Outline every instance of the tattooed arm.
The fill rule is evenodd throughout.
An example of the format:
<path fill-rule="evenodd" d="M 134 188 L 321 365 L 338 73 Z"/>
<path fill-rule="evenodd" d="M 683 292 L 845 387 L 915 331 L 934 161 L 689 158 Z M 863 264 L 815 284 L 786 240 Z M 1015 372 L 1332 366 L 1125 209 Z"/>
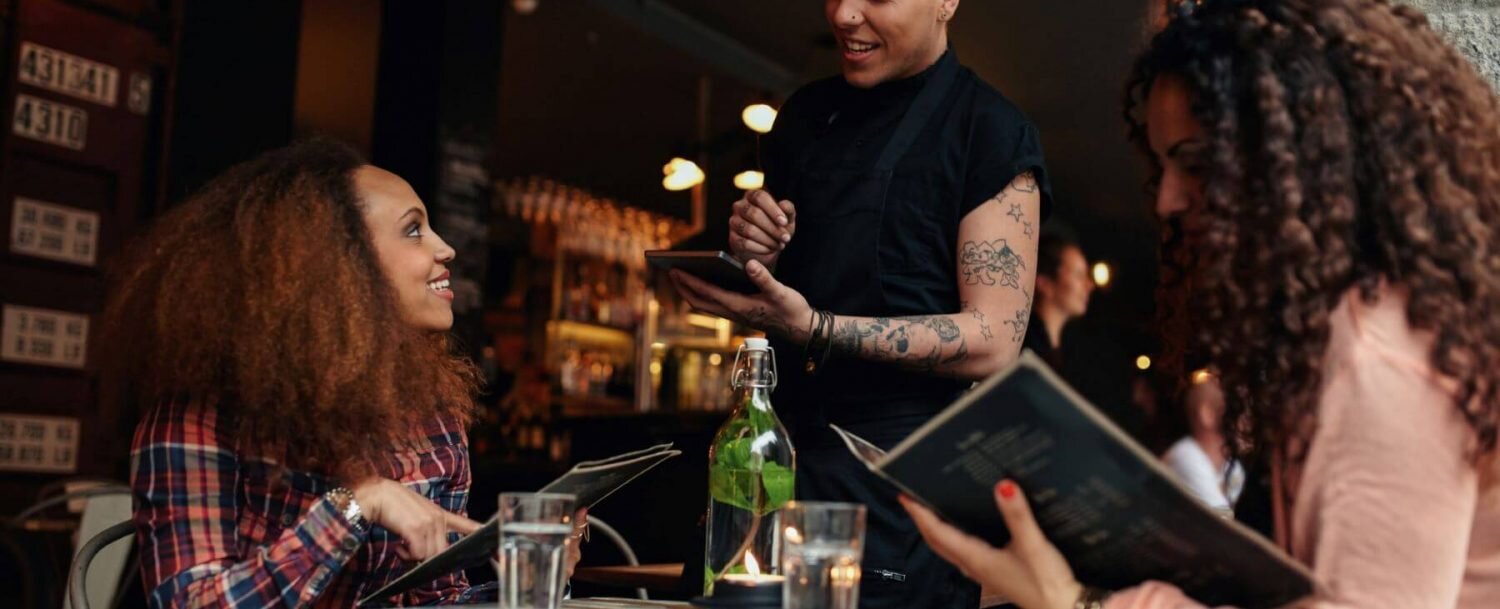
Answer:
<path fill-rule="evenodd" d="M 1023 173 L 1001 192 L 969 213 L 959 226 L 958 276 L 962 310 L 951 314 L 880 318 L 835 315 L 832 347 L 839 355 L 889 362 L 916 371 L 973 380 L 983 379 L 1016 359 L 1029 317 L 1035 276 L 1037 225 L 1040 221 L 1040 192 L 1031 173 Z"/>
<path fill-rule="evenodd" d="M 947 314 L 881 318 L 835 315 L 832 337 L 833 349 L 844 356 L 892 363 L 919 372 L 975 380 L 984 378 L 1013 361 L 1019 352 L 1029 316 L 1036 264 L 1036 226 L 1040 221 L 1040 192 L 1031 174 L 1025 172 L 1002 191 L 969 213 L 961 222 L 958 236 L 961 244 L 957 261 L 961 310 Z M 749 295 L 726 291 L 677 270 L 669 274 L 681 295 L 695 308 L 804 344 L 812 328 L 813 310 L 801 294 L 775 280 L 761 260 L 746 262 L 746 273 L 761 292 Z"/>

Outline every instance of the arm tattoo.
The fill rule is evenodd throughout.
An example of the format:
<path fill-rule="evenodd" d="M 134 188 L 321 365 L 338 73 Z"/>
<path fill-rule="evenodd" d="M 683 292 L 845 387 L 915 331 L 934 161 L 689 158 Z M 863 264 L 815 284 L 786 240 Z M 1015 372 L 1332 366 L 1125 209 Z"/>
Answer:
<path fill-rule="evenodd" d="M 1029 194 L 1038 192 L 1039 188 L 1032 171 L 1026 171 L 1016 176 L 1013 181 L 992 198 L 997 204 L 1004 204 L 1011 190 Z M 1019 203 L 1011 203 L 1008 213 L 1016 222 L 1021 222 L 1024 214 Z"/>
<path fill-rule="evenodd" d="M 966 301 L 961 303 L 961 308 L 970 312 L 973 317 L 979 322 L 981 333 L 986 342 L 993 338 L 993 335 L 988 324 L 986 322 L 986 318 L 983 312 L 976 308 L 970 307 Z"/>
<path fill-rule="evenodd" d="M 1018 175 L 1015 179 L 1012 184 L 1017 191 L 1025 193 L 1034 193 L 1038 191 L 1039 187 L 1034 175 L 1033 171 L 1027 171 Z"/>
<path fill-rule="evenodd" d="M 1020 342 L 1023 338 L 1027 329 L 1032 302 L 1032 297 L 1023 290 L 1023 293 L 1026 297 L 1026 304 L 1023 308 L 1016 311 L 1013 319 L 1005 320 L 1002 322 L 1012 327 L 1013 332 L 1013 342 Z"/>
<path fill-rule="evenodd" d="M 960 262 L 965 284 L 971 285 L 980 284 L 991 286 L 998 284 L 1020 290 L 1020 270 L 1026 268 L 1024 262 L 1016 252 L 1010 248 L 1007 241 L 1003 238 L 988 242 L 966 241 L 961 247 Z M 998 278 L 993 275 L 998 274 Z"/>
<path fill-rule="evenodd" d="M 779 319 L 763 306 L 757 306 L 746 315 L 746 324 L 754 328 L 788 339 L 793 339 L 794 335 L 791 327 Z"/>
<path fill-rule="evenodd" d="M 1033 239 L 1034 231 L 1032 223 L 1028 221 L 1023 221 L 1023 231 L 1025 235 L 1029 239 Z"/>
<path fill-rule="evenodd" d="M 847 319 L 835 327 L 832 339 L 836 348 L 843 353 L 857 355 L 863 350 L 873 359 L 895 363 L 907 369 L 919 372 L 931 372 L 939 367 L 960 363 L 968 357 L 967 344 L 958 325 L 950 317 L 939 315 L 924 315 L 894 318 L 879 317 L 867 322 Z"/>

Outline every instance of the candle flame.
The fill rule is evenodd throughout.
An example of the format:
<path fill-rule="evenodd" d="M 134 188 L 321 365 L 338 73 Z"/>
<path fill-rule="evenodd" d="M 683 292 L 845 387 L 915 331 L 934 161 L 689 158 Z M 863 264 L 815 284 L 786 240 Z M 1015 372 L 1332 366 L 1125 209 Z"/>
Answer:
<path fill-rule="evenodd" d="M 744 563 L 748 574 L 752 576 L 758 576 L 761 574 L 758 562 L 756 560 L 753 554 L 748 551 L 746 551 Z"/>

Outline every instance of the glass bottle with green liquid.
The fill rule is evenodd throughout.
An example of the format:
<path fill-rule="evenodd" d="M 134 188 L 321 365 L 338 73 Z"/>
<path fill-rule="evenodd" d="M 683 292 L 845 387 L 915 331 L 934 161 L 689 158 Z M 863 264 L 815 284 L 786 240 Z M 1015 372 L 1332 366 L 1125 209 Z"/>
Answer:
<path fill-rule="evenodd" d="M 780 509 L 793 499 L 795 462 L 795 453 L 786 429 L 772 409 L 770 397 L 776 386 L 776 368 L 773 351 L 764 338 L 748 338 L 737 352 L 731 380 L 734 391 L 734 410 L 718 431 L 709 451 L 709 500 L 706 528 L 704 595 L 712 596 L 715 581 L 731 574 L 746 574 L 757 567 L 760 574 L 780 573 L 780 550 L 778 537 Z"/>

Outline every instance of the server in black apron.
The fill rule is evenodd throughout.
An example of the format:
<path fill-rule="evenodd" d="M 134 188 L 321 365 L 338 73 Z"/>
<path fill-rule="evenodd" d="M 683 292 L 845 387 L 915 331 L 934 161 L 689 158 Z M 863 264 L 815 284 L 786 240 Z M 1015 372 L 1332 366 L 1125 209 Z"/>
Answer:
<path fill-rule="evenodd" d="M 832 422 L 889 449 L 951 402 L 965 387 L 1010 363 L 1020 350 L 1032 299 L 1039 227 L 1050 195 L 1037 130 L 1017 108 L 958 61 L 947 45 L 946 28 L 958 1 L 869 2 L 827 0 L 824 5 L 843 53 L 843 75 L 804 86 L 785 103 L 763 148 L 767 185 L 734 204 L 729 243 L 762 291 L 749 297 L 726 292 L 689 276 L 673 273 L 675 284 L 694 307 L 766 330 L 779 358 L 780 385 L 773 399 L 798 449 L 797 494 L 799 499 L 860 502 L 868 508 L 861 607 L 977 607 L 979 589 L 928 549 L 896 499 L 897 491 L 854 460 L 827 428 Z"/>

